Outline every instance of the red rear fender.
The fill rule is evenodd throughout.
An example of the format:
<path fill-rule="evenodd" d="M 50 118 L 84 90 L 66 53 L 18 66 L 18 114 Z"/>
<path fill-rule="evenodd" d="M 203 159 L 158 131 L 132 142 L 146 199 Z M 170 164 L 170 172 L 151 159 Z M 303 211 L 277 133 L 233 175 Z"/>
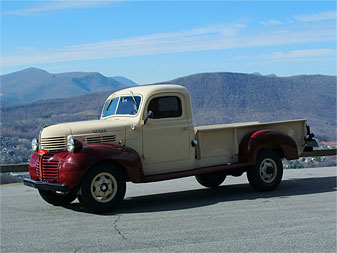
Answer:
<path fill-rule="evenodd" d="M 265 130 L 260 130 L 247 134 L 242 140 L 239 147 L 239 162 L 250 162 L 255 164 L 256 159 L 258 152 L 262 149 L 268 149 L 277 150 L 282 158 L 285 158 L 289 160 L 298 159 L 298 154 L 296 142 L 288 135 L 280 131 L 271 129 L 263 129 Z"/>

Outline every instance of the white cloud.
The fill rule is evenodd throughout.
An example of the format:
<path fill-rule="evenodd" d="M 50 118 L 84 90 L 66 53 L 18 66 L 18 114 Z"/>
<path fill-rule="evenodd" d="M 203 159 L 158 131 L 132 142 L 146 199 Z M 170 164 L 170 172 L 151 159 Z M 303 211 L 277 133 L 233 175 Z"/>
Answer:
<path fill-rule="evenodd" d="M 294 17 L 296 20 L 304 22 L 318 21 L 329 20 L 335 20 L 337 16 L 337 12 L 335 11 L 326 11 L 324 12 L 315 13 L 300 15 L 298 15 Z"/>
<path fill-rule="evenodd" d="M 287 45 L 308 43 L 336 41 L 336 35 L 335 24 L 327 24 L 323 27 L 319 26 L 307 25 L 299 27 L 292 27 L 292 30 L 284 30 L 284 28 L 267 30 L 258 33 L 250 30 L 243 24 L 232 24 L 234 25 L 212 26 L 172 33 L 161 33 L 93 43 L 87 44 L 72 45 L 61 48 L 42 50 L 30 53 L 7 56 L 2 56 L 1 61 L 3 67 L 62 62 L 66 62 L 80 60 L 105 59 L 133 56 L 156 55 L 185 52 L 229 49 L 238 48 L 246 48 Z"/>
<path fill-rule="evenodd" d="M 35 7 L 7 11 L 6 14 L 17 15 L 26 16 L 33 15 L 46 12 L 61 10 L 68 9 L 89 8 L 92 7 L 101 6 L 107 4 L 111 2 L 120 2 L 124 0 L 71 0 L 67 1 L 63 0 L 54 0 L 52 1 L 45 1 L 41 4 Z"/>
<path fill-rule="evenodd" d="M 224 40 L 232 38 L 237 32 L 245 27 L 243 24 L 236 24 L 231 26 L 214 26 L 195 29 L 173 33 L 161 33 L 135 37 L 85 44 L 73 45 L 62 48 L 33 52 L 29 54 L 23 54 L 12 56 L 6 56 L 1 58 L 2 66 L 18 66 L 23 65 L 71 61 L 76 60 L 81 60 L 100 59 L 122 57 L 132 56 L 151 55 L 171 53 L 217 49 L 223 46 Z"/>
<path fill-rule="evenodd" d="M 233 60 L 238 61 L 246 60 L 250 58 L 247 56 L 237 56 L 233 58 Z"/>
<path fill-rule="evenodd" d="M 260 21 L 260 23 L 267 26 L 272 25 L 279 25 L 284 24 L 284 22 L 279 20 L 271 19 L 273 20 L 264 21 Z"/>
<path fill-rule="evenodd" d="M 336 50 L 330 49 L 304 49 L 302 50 L 294 50 L 287 52 L 274 52 L 272 55 L 268 56 L 267 57 L 267 58 L 272 59 L 277 59 L 277 60 L 281 59 L 285 59 L 306 58 L 311 57 L 309 58 L 316 57 L 335 56 L 337 55 Z"/>

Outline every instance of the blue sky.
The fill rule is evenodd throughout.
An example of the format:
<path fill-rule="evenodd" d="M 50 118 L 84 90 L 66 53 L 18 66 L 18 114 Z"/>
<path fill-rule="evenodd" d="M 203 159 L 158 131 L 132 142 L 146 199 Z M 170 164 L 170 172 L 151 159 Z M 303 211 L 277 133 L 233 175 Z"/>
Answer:
<path fill-rule="evenodd" d="M 4 74 L 30 67 L 38 67 L 53 73 L 80 71 L 99 72 L 107 76 L 121 75 L 140 83 L 147 83 L 165 81 L 191 74 L 203 72 L 230 72 L 272 74 L 283 76 L 306 74 L 319 74 L 336 75 L 336 1 L 153 1 L 17 1 L 1 0 L 1 73 Z"/>

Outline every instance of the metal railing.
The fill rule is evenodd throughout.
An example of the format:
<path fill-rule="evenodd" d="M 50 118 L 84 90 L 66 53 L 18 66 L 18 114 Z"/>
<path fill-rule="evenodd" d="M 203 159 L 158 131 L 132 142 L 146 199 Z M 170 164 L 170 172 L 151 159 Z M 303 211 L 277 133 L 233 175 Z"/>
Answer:
<path fill-rule="evenodd" d="M 300 157 L 307 157 L 324 156 L 333 156 L 337 155 L 337 149 L 335 148 L 333 149 L 319 149 L 311 151 L 305 151 L 301 153 Z"/>
<path fill-rule="evenodd" d="M 18 172 L 28 172 L 29 166 L 28 162 L 27 164 L 10 164 L 0 165 L 0 173 Z"/>
<path fill-rule="evenodd" d="M 29 170 L 29 164 L 27 163 L 23 163 L 25 164 L 8 164 L 0 165 L 0 173 L 20 172 L 28 172 Z M 337 149 L 335 148 L 333 149 L 321 149 L 310 151 L 306 151 L 301 154 L 300 157 L 305 157 L 324 156 L 332 156 L 337 155 Z"/>

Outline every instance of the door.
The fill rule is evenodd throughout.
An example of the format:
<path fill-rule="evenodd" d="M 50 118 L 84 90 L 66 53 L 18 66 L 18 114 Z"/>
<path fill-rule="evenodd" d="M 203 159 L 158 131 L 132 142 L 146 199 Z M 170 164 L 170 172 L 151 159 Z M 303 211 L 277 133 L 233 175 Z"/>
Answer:
<path fill-rule="evenodd" d="M 189 129 L 185 107 L 184 97 L 179 94 L 162 94 L 159 96 L 154 96 L 147 101 L 146 113 L 152 110 L 152 117 L 148 119 L 146 123 L 143 127 L 143 157 L 144 169 L 151 168 L 150 174 L 155 174 L 155 171 L 151 171 L 156 167 L 160 169 L 162 173 L 169 172 L 166 165 L 172 162 L 183 161 L 189 160 L 190 154 L 190 144 Z"/>

